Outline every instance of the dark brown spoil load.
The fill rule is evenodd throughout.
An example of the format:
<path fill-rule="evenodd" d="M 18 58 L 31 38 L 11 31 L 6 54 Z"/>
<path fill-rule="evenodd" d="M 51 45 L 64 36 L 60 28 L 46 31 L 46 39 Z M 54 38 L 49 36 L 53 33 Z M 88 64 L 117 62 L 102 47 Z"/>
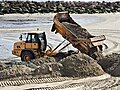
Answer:
<path fill-rule="evenodd" d="M 62 22 L 63 25 L 76 36 L 79 38 L 89 38 L 93 36 L 87 31 L 87 30 L 76 24 L 71 23 L 67 22 Z"/>
<path fill-rule="evenodd" d="M 81 53 L 77 54 L 75 54 L 67 57 L 62 60 L 61 62 L 63 66 L 63 74 L 64 76 L 75 77 L 83 77 L 94 76 L 98 76 L 104 74 L 104 72 L 99 64 L 97 64 L 97 62 L 93 59 L 86 55 Z"/>
<path fill-rule="evenodd" d="M 98 64 L 99 63 L 101 65 L 105 72 L 106 72 L 112 75 L 113 76 L 120 76 L 120 54 L 114 53 L 109 55 L 108 55 L 103 58 L 104 59 L 99 60 Z"/>

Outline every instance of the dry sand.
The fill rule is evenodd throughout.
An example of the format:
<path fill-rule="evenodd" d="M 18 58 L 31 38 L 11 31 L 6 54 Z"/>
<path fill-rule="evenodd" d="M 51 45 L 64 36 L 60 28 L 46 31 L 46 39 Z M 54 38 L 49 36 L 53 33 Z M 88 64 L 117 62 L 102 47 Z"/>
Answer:
<path fill-rule="evenodd" d="M 104 34 L 106 36 L 107 40 L 105 41 L 105 44 L 109 45 L 107 46 L 109 47 L 103 47 L 105 48 L 104 52 L 105 56 L 107 54 L 114 53 L 112 52 L 120 53 L 120 42 L 119 44 L 120 40 L 120 24 L 119 26 L 120 22 L 120 13 L 115 13 L 117 14 L 93 14 L 91 15 L 87 14 L 83 14 L 80 16 L 87 17 L 97 17 L 103 20 L 97 20 L 99 21 L 91 24 L 85 24 L 81 25 L 81 26 L 86 28 L 88 31 L 94 35 L 100 35 Z M 108 90 L 112 90 L 110 89 L 119 90 L 120 88 L 120 78 L 118 77 L 111 77 L 110 75 L 106 74 L 98 77 L 88 78 L 90 79 L 86 78 L 77 80 L 73 80 L 61 82 L 53 83 L 46 83 L 42 84 L 28 85 L 16 86 L 0 88 L 0 90 L 9 90 L 7 89 L 13 90 L 17 90 L 17 89 L 21 90 L 30 88 L 35 87 L 50 87 L 62 85 L 68 85 L 76 83 L 84 82 L 86 82 L 80 85 L 82 86 L 72 88 L 70 89 L 71 88 L 61 89 L 62 90 L 94 90 L 92 89 L 101 90 L 101 89 Z M 28 29 L 30 30 L 35 29 L 33 28 L 24 28 L 24 30 Z M 0 30 L 4 31 L 2 30 L 13 30 L 13 29 L 2 29 L 4 28 L 0 29 Z M 55 15 L 51 14 L 50 14 L 52 18 Z M 8 17 L 9 15 L 3 15 L 5 16 L 3 17 Z M 81 15 L 73 15 L 77 17 Z M 15 15 L 10 15 L 12 18 L 12 16 L 17 16 Z M 85 83 L 89 81 L 91 83 Z M 48 15 L 43 15 L 44 17 Z M 16 28 L 18 29 L 17 30 L 22 30 L 20 29 Z M 44 29 L 47 31 L 47 28 Z M 37 15 L 36 13 L 36 15 L 34 14 L 36 17 Z M 50 35 L 50 36 L 54 37 L 51 35 Z M 31 16 L 32 16 L 32 15 L 28 15 Z M 35 28 L 36 29 L 36 26 Z M 14 29 L 15 30 L 17 29 Z M 96 80 L 98 81 L 95 81 Z"/>

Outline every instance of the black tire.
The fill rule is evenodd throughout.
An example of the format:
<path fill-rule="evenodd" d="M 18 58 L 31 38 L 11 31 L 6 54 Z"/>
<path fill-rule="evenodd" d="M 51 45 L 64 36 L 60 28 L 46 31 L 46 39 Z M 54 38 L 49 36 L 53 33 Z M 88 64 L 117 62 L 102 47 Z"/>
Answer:
<path fill-rule="evenodd" d="M 34 59 L 34 56 L 32 52 L 28 51 L 23 51 L 21 55 L 21 60 L 24 61 L 31 61 L 29 60 Z"/>

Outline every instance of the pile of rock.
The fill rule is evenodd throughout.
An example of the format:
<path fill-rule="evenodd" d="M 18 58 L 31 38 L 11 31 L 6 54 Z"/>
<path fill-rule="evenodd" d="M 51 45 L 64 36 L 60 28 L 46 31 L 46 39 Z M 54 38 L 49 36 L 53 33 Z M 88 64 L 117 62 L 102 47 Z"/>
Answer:
<path fill-rule="evenodd" d="M 0 14 L 18 13 L 23 13 L 21 14 L 28 13 L 54 13 L 62 11 L 68 11 L 72 13 L 79 13 L 77 14 L 88 13 L 90 14 L 95 13 L 111 13 L 120 12 L 120 4 L 119 0 L 118 2 L 104 2 L 106 1 L 100 2 L 83 2 L 77 1 L 79 2 L 74 1 L 72 2 L 56 1 L 49 1 L 43 2 L 27 1 L 3 1 L 5 2 L 0 1 Z"/>

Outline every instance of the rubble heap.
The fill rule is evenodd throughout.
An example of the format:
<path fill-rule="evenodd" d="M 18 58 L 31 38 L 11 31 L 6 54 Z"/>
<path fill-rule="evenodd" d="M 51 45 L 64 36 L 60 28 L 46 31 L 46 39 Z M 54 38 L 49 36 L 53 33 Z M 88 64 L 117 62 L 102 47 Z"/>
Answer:
<path fill-rule="evenodd" d="M 69 11 L 71 13 L 79 13 L 77 14 L 87 13 L 91 14 L 96 13 L 111 13 L 120 12 L 120 3 L 119 1 L 113 2 L 104 2 L 106 1 L 101 2 L 95 1 L 97 2 L 90 1 L 92 2 L 83 2 L 77 1 L 79 2 L 75 1 L 71 2 L 70 0 L 70 2 L 58 1 L 49 1 L 43 2 L 27 1 L 22 1 L 20 0 L 14 1 L 2 0 L 4 1 L 0 1 L 0 14 L 4 14 L 19 13 L 23 14 L 26 13 L 54 13 L 64 11 Z"/>

